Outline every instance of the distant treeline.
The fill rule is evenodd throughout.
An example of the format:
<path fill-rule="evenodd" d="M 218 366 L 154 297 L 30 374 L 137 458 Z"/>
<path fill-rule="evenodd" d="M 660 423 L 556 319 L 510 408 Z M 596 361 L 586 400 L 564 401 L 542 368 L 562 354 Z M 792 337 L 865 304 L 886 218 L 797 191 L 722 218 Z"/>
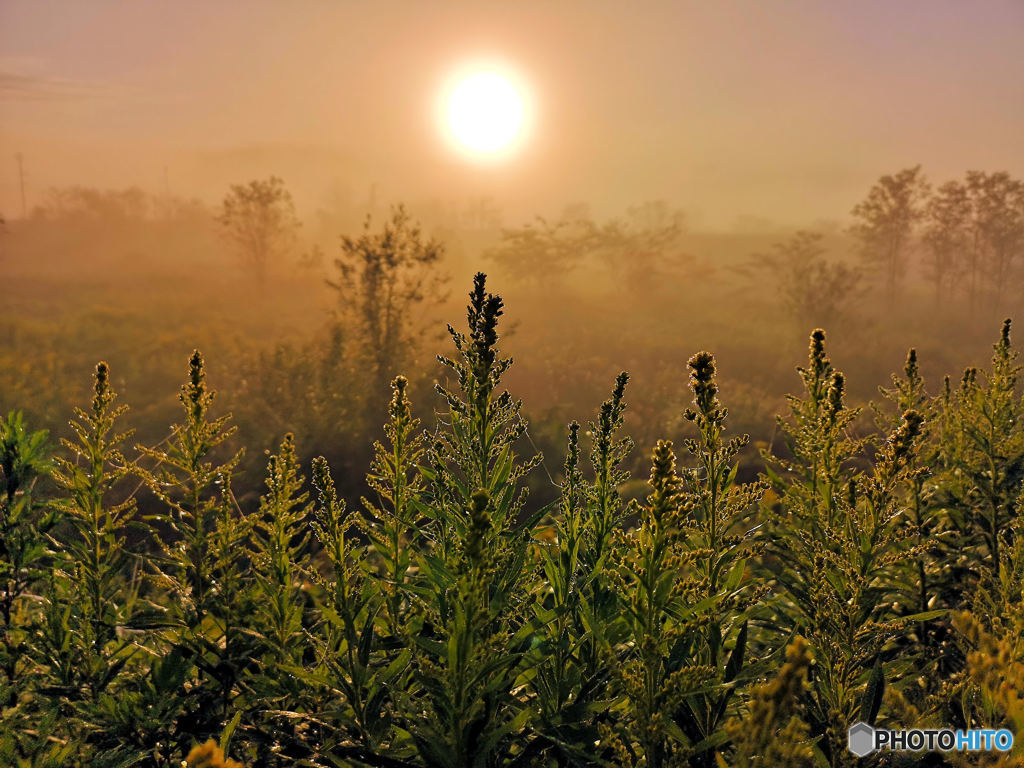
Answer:
<path fill-rule="evenodd" d="M 249 479 L 286 431 L 302 435 L 303 459 L 321 454 L 347 470 L 338 488 L 353 502 L 367 490 L 359 472 L 379 436 L 388 381 L 403 372 L 415 392 L 431 386 L 444 318 L 458 311 L 447 287 L 483 262 L 492 266 L 518 319 L 506 345 L 521 361 L 510 374 L 532 417 L 534 443 L 551 454 L 563 424 L 601 396 L 607 379 L 627 367 L 639 384 L 628 419 L 630 431 L 646 450 L 662 435 L 680 436 L 678 364 L 697 345 L 714 349 L 734 394 L 732 418 L 743 430 L 767 436 L 792 382 L 791 360 L 803 335 L 814 326 L 832 330 L 833 353 L 854 376 L 847 396 L 862 405 L 911 343 L 920 347 L 926 374 L 937 378 L 977 356 L 992 325 L 1023 310 L 1021 184 L 1006 173 L 968 173 L 963 180 L 931 187 L 918 167 L 882 177 L 855 207 L 850 223 L 793 231 L 692 232 L 683 212 L 663 201 L 645 202 L 604 220 L 582 203 L 521 226 L 503 226 L 501 209 L 487 197 L 461 204 L 422 203 L 408 209 L 335 195 L 314 212 L 300 217 L 285 181 L 272 177 L 231 186 L 217 206 L 134 189 L 107 191 L 79 187 L 54 190 L 26 218 L 8 221 L 0 238 L 0 413 L 17 408 L 67 438 L 66 412 L 85 397 L 84 374 L 99 357 L 110 360 L 120 388 L 148 405 L 133 413 L 133 425 L 148 444 L 163 439 L 174 412 L 174 362 L 201 345 L 249 451 L 236 491 L 245 498 L 258 497 L 260 486 Z M 743 476 L 762 468 L 756 449 L 748 447 L 741 454 Z M 548 492 L 534 483 L 535 500 Z M 852 429 L 871 428 L 862 418 Z"/>

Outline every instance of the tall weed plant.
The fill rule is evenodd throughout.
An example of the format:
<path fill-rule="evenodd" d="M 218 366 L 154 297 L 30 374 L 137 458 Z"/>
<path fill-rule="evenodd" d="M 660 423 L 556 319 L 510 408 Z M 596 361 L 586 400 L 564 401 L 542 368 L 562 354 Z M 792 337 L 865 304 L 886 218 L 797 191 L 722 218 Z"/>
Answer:
<path fill-rule="evenodd" d="M 130 413 L 113 392 L 108 365 L 97 366 L 91 403 L 74 414 L 72 438 L 56 446 L 14 412 L 0 423 L 0 763 L 21 768 L 52 766 L 355 766 L 455 768 L 513 766 L 685 766 L 693 768 L 890 765 L 889 754 L 857 759 L 846 750 L 846 728 L 854 722 L 1019 728 L 1024 578 L 1024 406 L 1008 320 L 1001 330 L 990 367 L 929 391 L 913 351 L 876 406 L 872 431 L 828 355 L 825 332 L 816 329 L 776 440 L 753 461 L 747 436 L 732 433 L 714 356 L 700 351 L 683 366 L 693 403 L 682 413 L 686 436 L 653 446 L 646 498 L 627 501 L 623 493 L 637 447 L 624 432 L 629 376 L 619 375 L 591 421 L 566 426 L 564 457 L 548 465 L 534 447 L 522 402 L 504 388 L 512 360 L 500 351 L 504 302 L 475 277 L 463 328 L 448 327 L 452 352 L 441 356 L 432 429 L 423 429 L 418 403 L 428 400 L 399 375 L 390 383 L 382 439 L 373 446 L 363 499 L 342 500 L 327 459 L 302 462 L 303 435 L 285 434 L 266 460 L 265 493 L 238 500 L 232 492 L 243 454 L 229 415 L 218 410 L 202 355 L 191 355 L 180 395 L 182 417 L 160 444 L 131 446 Z M 534 503 L 526 491 L 549 482 L 551 502 Z M 959 763 L 937 754 L 935 765 Z"/>

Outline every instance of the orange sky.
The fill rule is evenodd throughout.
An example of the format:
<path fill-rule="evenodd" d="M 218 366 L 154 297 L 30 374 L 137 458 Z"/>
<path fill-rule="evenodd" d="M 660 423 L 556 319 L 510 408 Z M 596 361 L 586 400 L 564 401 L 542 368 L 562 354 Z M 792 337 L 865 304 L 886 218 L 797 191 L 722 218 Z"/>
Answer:
<path fill-rule="evenodd" d="M 494 195 L 511 225 L 536 213 L 555 213 L 568 201 L 589 201 L 600 215 L 647 199 L 664 198 L 685 208 L 696 226 L 730 227 L 742 216 L 762 217 L 787 225 L 844 217 L 878 175 L 920 162 L 935 182 L 974 168 L 1024 174 L 1024 2 L 794 2 L 362 2 L 327 0 L 290 2 L 133 2 L 0 0 L 0 213 L 20 213 L 15 152 L 24 153 L 29 204 L 54 184 L 163 188 L 165 166 L 172 192 L 217 200 L 228 184 L 271 173 L 283 176 L 305 212 L 323 203 L 327 190 L 338 183 L 364 198 L 372 182 L 384 201 Z M 529 83 L 537 109 L 533 134 L 514 159 L 482 166 L 454 153 L 439 133 L 434 112 L 438 91 L 451 71 L 480 57 L 498 57 Z"/>

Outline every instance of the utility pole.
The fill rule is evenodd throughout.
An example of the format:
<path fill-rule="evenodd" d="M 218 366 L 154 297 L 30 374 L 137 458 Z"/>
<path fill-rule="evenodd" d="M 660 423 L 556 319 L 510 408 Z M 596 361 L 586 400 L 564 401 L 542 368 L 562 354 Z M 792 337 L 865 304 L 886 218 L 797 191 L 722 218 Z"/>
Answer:
<path fill-rule="evenodd" d="M 20 191 L 22 215 L 22 219 L 27 218 L 27 212 L 24 181 L 23 158 L 22 154 L 19 152 L 16 156 L 18 167 Z"/>

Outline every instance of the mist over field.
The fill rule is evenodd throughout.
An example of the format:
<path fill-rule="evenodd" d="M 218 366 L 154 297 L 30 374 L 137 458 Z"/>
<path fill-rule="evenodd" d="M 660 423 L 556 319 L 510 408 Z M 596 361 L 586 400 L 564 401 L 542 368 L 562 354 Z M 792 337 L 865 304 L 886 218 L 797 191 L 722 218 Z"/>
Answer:
<path fill-rule="evenodd" d="M 845 731 L 858 720 L 879 727 L 1021 728 L 1021 602 L 1024 412 L 1016 353 L 1024 308 L 1024 4 L 993 3 L 406 3 L 184 4 L 0 0 L 0 417 L 0 721 L 0 765 L 137 765 L 244 766 L 924 765 L 890 751 L 856 762 Z M 930 765 L 975 765 L 933 749 Z M 984 765 L 1016 765 L 1024 743 Z"/>

